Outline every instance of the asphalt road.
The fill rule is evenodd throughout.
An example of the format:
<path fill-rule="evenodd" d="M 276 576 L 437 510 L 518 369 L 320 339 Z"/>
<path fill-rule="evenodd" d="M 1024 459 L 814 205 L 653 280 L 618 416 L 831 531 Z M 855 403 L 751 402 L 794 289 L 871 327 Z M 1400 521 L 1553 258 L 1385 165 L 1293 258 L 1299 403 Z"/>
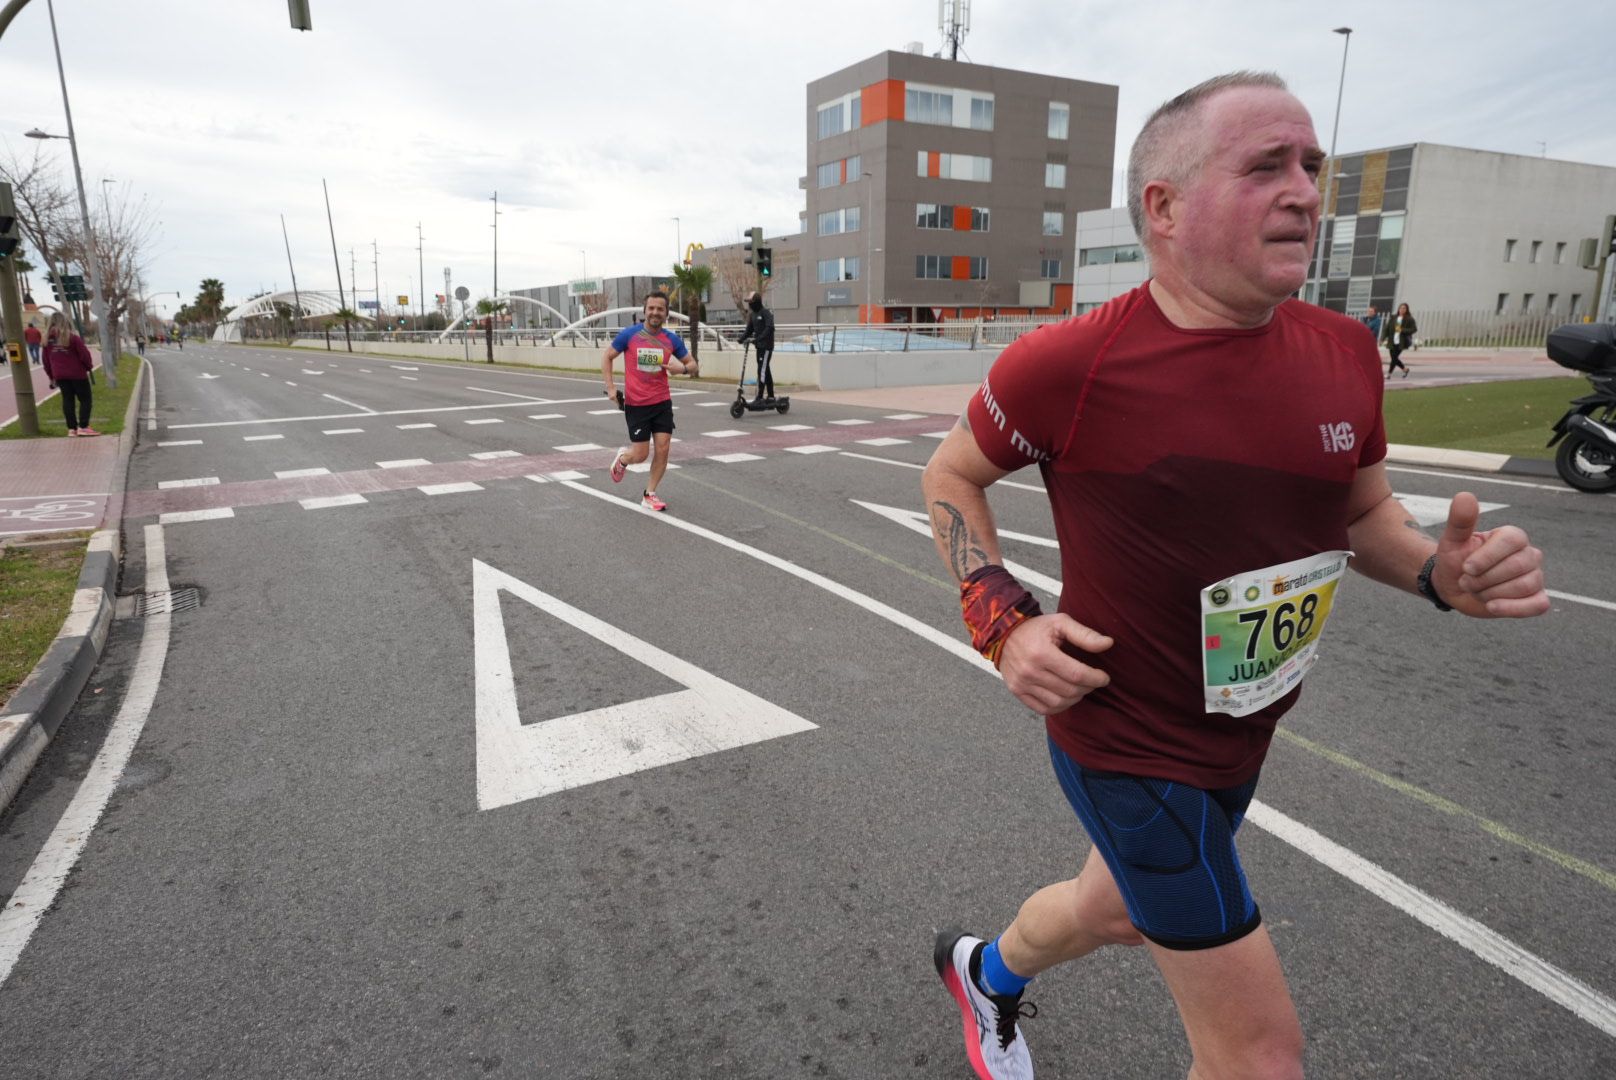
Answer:
<path fill-rule="evenodd" d="M 637 510 L 638 476 L 614 487 L 604 469 L 624 430 L 592 378 L 326 354 L 196 346 L 153 350 L 157 411 L 131 462 L 122 593 L 195 587 L 200 607 L 119 621 L 91 688 L 0 825 L 0 896 L 14 895 L 41 853 L 80 839 L 77 862 L 0 984 L 5 1076 L 967 1077 L 957 1014 L 930 966 L 934 927 L 1002 928 L 1026 893 L 1077 868 L 1088 848 L 1050 773 L 1041 725 L 969 656 L 947 575 L 918 531 L 919 469 L 953 419 L 797 401 L 788 415 L 727 416 L 733 389 L 681 384 L 665 516 Z M 1441 503 L 1466 488 L 1492 504 L 1481 524 L 1521 523 L 1548 553 L 1555 610 L 1535 623 L 1472 623 L 1362 579 L 1349 579 L 1306 693 L 1276 739 L 1241 848 L 1309 1033 L 1309 1075 L 1332 1077 L 1590 1077 L 1616 1075 L 1616 947 L 1605 928 L 1616 905 L 1615 749 L 1608 719 L 1616 577 L 1609 566 L 1616 502 L 1522 479 L 1393 468 L 1397 491 Z M 1170 998 L 1143 951 L 1112 950 L 1034 982 L 1040 1016 L 1023 1024 L 1042 1077 L 1182 1075 L 1189 1061 Z M 1008 557 L 1052 579 L 1060 575 L 1047 503 L 1030 471 L 992 493 Z M 104 744 L 139 734 L 99 823 L 52 836 Z"/>

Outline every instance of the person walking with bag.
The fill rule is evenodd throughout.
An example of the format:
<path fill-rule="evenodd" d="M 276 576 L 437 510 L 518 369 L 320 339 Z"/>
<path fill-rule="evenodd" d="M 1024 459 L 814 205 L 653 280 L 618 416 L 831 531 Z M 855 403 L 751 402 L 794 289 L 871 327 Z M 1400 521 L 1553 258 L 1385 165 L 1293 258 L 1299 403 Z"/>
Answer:
<path fill-rule="evenodd" d="M 1408 377 L 1410 367 L 1399 358 L 1402 352 L 1412 347 L 1414 334 L 1417 330 L 1417 324 L 1406 303 L 1400 303 L 1394 316 L 1387 326 L 1386 339 L 1390 360 L 1387 371 L 1387 378 L 1391 377 L 1396 368 L 1402 368 L 1404 378 Z"/>
<path fill-rule="evenodd" d="M 89 426 L 92 406 L 91 382 L 94 360 L 82 338 L 73 333 L 66 316 L 58 312 L 51 315 L 45 332 L 42 351 L 43 366 L 52 386 L 60 389 L 60 398 L 69 436 L 96 436 L 100 434 Z"/>

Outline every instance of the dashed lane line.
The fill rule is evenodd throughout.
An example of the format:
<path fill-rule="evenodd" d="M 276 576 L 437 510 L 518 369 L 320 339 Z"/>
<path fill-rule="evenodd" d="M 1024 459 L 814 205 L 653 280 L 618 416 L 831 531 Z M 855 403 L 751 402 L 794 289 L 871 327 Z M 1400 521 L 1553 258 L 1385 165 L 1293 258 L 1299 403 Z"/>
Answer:
<path fill-rule="evenodd" d="M 341 495 L 307 498 L 299 500 L 300 505 L 305 509 L 311 510 L 322 509 L 367 503 L 366 497 L 356 493 L 350 493 Z"/>
<path fill-rule="evenodd" d="M 418 487 L 418 490 L 427 495 L 437 495 L 479 491 L 486 490 L 480 485 L 472 481 L 424 485 Z"/>
<path fill-rule="evenodd" d="M 291 479 L 330 475 L 331 469 L 323 467 L 313 467 L 296 469 L 276 471 L 274 475 L 278 479 Z"/>
<path fill-rule="evenodd" d="M 236 515 L 232 507 L 221 507 L 200 510 L 169 512 L 159 515 L 158 524 L 163 525 L 232 518 Z"/>
<path fill-rule="evenodd" d="M 216 485 L 221 481 L 219 477 L 205 477 L 159 481 L 157 485 L 159 489 L 168 489 Z"/>

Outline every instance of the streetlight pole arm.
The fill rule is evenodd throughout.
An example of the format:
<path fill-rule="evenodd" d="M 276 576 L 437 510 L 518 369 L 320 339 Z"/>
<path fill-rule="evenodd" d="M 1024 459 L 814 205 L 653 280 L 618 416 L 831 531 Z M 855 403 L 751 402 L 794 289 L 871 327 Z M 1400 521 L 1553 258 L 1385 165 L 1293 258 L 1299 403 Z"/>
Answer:
<path fill-rule="evenodd" d="M 3 36 L 13 19 L 30 0 L 11 0 L 0 13 L 0 36 Z"/>

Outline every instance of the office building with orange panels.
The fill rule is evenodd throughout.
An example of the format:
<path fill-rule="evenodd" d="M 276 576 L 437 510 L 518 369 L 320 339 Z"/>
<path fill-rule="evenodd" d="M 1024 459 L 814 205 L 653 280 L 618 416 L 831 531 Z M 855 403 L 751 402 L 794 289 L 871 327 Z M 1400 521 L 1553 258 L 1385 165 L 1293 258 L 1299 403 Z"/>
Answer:
<path fill-rule="evenodd" d="M 889 50 L 808 84 L 805 111 L 807 173 L 798 181 L 806 196 L 800 233 L 764 240 L 775 251 L 769 302 L 780 322 L 934 322 L 960 318 L 1069 313 L 1073 299 L 1075 218 L 1078 212 L 1109 206 L 1113 173 L 1118 87 Z M 714 297 L 710 315 L 730 307 L 728 293 Z"/>

